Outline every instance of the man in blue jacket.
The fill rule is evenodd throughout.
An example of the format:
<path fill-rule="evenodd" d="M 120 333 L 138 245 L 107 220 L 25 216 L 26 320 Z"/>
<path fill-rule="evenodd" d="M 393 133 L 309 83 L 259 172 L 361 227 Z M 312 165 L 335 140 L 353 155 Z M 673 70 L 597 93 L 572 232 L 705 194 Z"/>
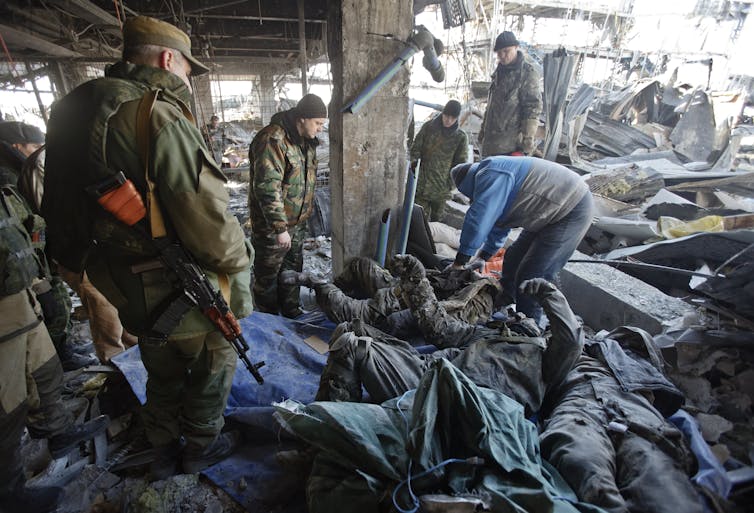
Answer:
<path fill-rule="evenodd" d="M 542 310 L 536 301 L 526 295 L 516 294 L 520 284 L 529 279 L 540 277 L 552 281 L 568 260 L 588 229 L 592 219 L 593 199 L 585 182 L 574 172 L 554 162 L 528 157 L 495 156 L 487 158 L 478 163 L 457 165 L 450 172 L 459 191 L 473 200 L 464 219 L 459 248 L 453 266 L 457 268 L 463 267 L 478 252 L 477 258 L 487 260 L 502 247 L 511 228 L 518 227 L 524 228 L 517 240 L 506 250 L 501 281 L 504 291 L 511 295 L 516 303 L 518 311 L 539 322 L 543 322 Z"/>

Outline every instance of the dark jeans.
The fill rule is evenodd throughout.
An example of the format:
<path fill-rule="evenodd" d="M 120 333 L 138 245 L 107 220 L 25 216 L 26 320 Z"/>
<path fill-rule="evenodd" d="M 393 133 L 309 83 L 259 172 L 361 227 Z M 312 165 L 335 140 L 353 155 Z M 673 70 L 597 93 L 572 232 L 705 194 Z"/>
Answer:
<path fill-rule="evenodd" d="M 534 299 L 525 295 L 517 294 L 518 286 L 526 280 L 540 276 L 554 283 L 557 275 L 567 262 L 587 231 L 592 221 L 593 201 L 591 193 L 587 192 L 585 195 L 567 215 L 555 223 L 546 226 L 538 232 L 523 230 L 517 239 L 505 252 L 501 282 L 504 290 L 514 298 L 518 311 L 535 320 L 541 325 L 544 320 L 542 309 Z"/>

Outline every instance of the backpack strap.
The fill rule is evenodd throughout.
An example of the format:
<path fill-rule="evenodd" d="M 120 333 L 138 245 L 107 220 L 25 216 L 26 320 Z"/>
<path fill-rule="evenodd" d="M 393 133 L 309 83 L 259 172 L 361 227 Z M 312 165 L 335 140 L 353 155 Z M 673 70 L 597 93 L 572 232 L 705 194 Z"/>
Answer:
<path fill-rule="evenodd" d="M 137 110 L 136 136 L 139 153 L 144 169 L 145 181 L 147 185 L 147 210 L 152 238 L 161 238 L 167 235 L 164 219 L 156 191 L 156 186 L 149 174 L 149 160 L 151 140 L 150 125 L 151 114 L 159 94 L 159 90 L 150 90 L 142 97 Z M 229 302 L 231 294 L 229 278 L 225 273 L 217 273 L 219 285 L 224 298 Z M 195 119 L 186 105 L 182 102 L 178 102 L 183 114 L 195 126 Z"/>
<path fill-rule="evenodd" d="M 150 129 L 150 121 L 152 112 L 159 93 L 159 90 L 148 90 L 140 101 L 137 112 L 136 131 L 137 146 L 144 170 L 145 182 L 147 186 L 146 202 L 147 214 L 149 219 L 150 231 L 153 238 L 158 238 L 165 237 L 167 233 L 164 220 L 155 189 L 155 184 L 149 174 L 151 136 Z"/>

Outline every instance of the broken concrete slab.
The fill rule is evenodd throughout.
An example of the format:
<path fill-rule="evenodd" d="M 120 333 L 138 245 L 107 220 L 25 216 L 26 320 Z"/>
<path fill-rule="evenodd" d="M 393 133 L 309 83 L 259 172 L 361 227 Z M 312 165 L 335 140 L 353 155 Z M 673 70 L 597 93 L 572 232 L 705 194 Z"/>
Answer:
<path fill-rule="evenodd" d="M 680 299 L 669 296 L 642 281 L 610 267 L 596 264 L 570 263 L 560 272 L 560 285 L 575 313 L 582 317 L 586 324 L 596 330 L 610 330 L 622 325 L 629 325 L 641 328 L 652 334 L 660 333 L 685 317 L 698 315 L 695 309 Z M 573 259 L 589 259 L 589 257 L 579 252 L 574 252 Z"/>

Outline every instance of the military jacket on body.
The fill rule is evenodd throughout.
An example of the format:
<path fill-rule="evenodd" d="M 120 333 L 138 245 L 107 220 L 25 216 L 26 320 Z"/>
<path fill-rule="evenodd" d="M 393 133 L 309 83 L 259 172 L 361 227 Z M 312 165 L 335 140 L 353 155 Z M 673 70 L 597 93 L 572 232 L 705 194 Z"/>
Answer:
<path fill-rule="evenodd" d="M 417 187 L 417 196 L 427 198 L 448 198 L 453 187 L 453 183 L 449 170 L 454 166 L 468 161 L 468 139 L 466 133 L 455 125 L 449 129 L 444 128 L 442 122 L 442 114 L 423 125 L 413 142 L 410 155 L 412 162 L 421 158 Z"/>
<path fill-rule="evenodd" d="M 319 143 L 317 138 L 304 140 L 298 133 L 292 111 L 287 111 L 273 116 L 269 125 L 264 128 L 254 137 L 249 149 L 250 167 L 249 212 L 253 231 L 258 234 L 283 233 L 290 227 L 306 221 L 311 214 L 317 170 L 316 148 Z"/>
<path fill-rule="evenodd" d="M 506 66 L 499 65 L 493 74 L 488 97 L 488 104 L 479 134 L 482 156 L 507 154 L 516 151 L 522 151 L 530 155 L 534 149 L 533 141 L 538 125 L 538 117 L 542 108 L 540 85 L 540 74 L 533 64 L 520 51 L 515 62 Z"/>
<path fill-rule="evenodd" d="M 0 183 L 0 297 L 12 295 L 32 286 L 37 281 L 47 276 L 47 268 L 42 256 L 43 243 L 40 238 L 44 225 L 42 218 L 32 213 L 25 201 L 12 186 Z"/>
<path fill-rule="evenodd" d="M 137 109 L 144 94 L 150 90 L 159 90 L 159 95 L 149 119 L 149 175 L 154 183 L 169 237 L 180 242 L 197 260 L 213 284 L 218 287 L 218 275 L 228 275 L 230 292 L 229 304 L 237 317 L 244 317 L 251 312 L 250 275 L 251 249 L 237 220 L 226 210 L 229 198 L 223 184 L 228 181 L 209 153 L 198 129 L 187 115 L 188 88 L 175 74 L 157 68 L 120 62 L 107 69 L 105 77 L 84 83 L 53 107 L 48 129 L 45 192 L 55 190 L 55 196 L 44 194 L 43 213 L 47 217 L 63 218 L 66 222 L 47 224 L 57 246 L 73 214 L 53 198 L 66 194 L 79 195 L 89 210 L 80 211 L 92 219 L 92 237 L 95 242 L 85 262 L 85 269 L 92 282 L 118 310 L 122 323 L 129 331 L 141 336 L 148 335 L 157 308 L 180 287 L 175 276 L 159 264 L 156 252 L 151 244 L 107 213 L 83 193 L 83 185 L 64 160 L 76 159 L 77 148 L 65 147 L 66 133 L 76 126 L 89 138 L 84 144 L 87 171 L 102 165 L 115 172 L 122 171 L 145 196 L 146 182 L 136 137 Z M 173 332 L 170 338 L 186 338 L 214 331 L 213 326 L 196 307 L 188 313 Z M 70 125 L 80 114 L 85 125 Z M 66 258 L 59 248 L 53 255 L 57 258 Z"/>

